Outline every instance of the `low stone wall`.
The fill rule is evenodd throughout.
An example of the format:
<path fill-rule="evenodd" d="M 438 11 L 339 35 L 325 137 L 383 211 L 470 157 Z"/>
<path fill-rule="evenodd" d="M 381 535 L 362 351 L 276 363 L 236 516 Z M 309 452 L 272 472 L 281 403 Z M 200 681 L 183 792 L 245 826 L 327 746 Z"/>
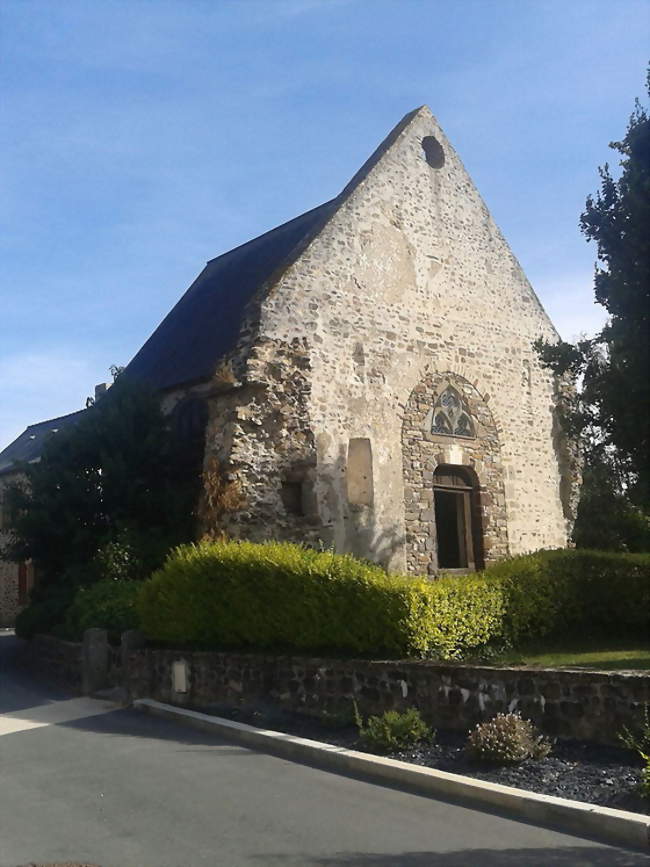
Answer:
<path fill-rule="evenodd" d="M 144 649 L 128 653 L 123 683 L 133 697 L 148 697 L 167 702 L 202 707 L 215 703 L 271 702 L 306 714 L 350 714 L 354 698 L 364 714 L 417 706 L 427 720 L 437 727 L 466 731 L 477 722 L 505 711 L 518 711 L 550 735 L 618 745 L 617 735 L 623 725 L 632 726 L 639 720 L 645 702 L 650 704 L 650 675 L 642 673 L 608 673 L 548 669 L 502 668 L 441 664 L 428 661 L 380 661 L 285 657 L 229 653 L 189 653 Z M 174 691 L 172 669 L 175 662 L 183 664 L 186 692 Z"/>
<path fill-rule="evenodd" d="M 25 644 L 24 650 L 21 655 L 21 662 L 29 668 L 40 677 L 66 686 L 77 692 L 82 690 L 82 644 L 66 641 L 47 635 L 38 635 Z"/>
<path fill-rule="evenodd" d="M 203 708 L 216 704 L 272 703 L 304 714 L 350 716 L 354 699 L 364 715 L 391 709 L 404 710 L 415 705 L 434 727 L 466 731 L 475 724 L 500 712 L 517 711 L 534 722 L 548 735 L 619 745 L 617 734 L 623 726 L 634 727 L 641 719 L 644 704 L 650 704 L 650 672 L 601 672 L 442 664 L 429 661 L 380 661 L 278 656 L 242 653 L 192 652 L 139 648 L 137 633 L 124 633 L 123 646 L 97 655 L 101 630 L 88 630 L 85 653 L 80 645 L 41 635 L 31 641 L 26 654 L 39 671 L 78 690 L 88 685 L 89 649 L 94 647 L 93 678 L 96 687 L 119 686 L 130 699 L 147 697 L 174 704 Z M 98 671 L 97 659 L 104 659 L 105 675 Z"/>

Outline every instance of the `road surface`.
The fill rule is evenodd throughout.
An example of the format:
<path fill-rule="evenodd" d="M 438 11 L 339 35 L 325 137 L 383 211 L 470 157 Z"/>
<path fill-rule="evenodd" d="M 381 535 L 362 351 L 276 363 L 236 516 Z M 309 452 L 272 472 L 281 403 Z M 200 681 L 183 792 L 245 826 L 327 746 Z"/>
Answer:
<path fill-rule="evenodd" d="M 0 867 L 68 862 L 90 863 L 107 867 L 192 867 L 200 865 L 231 867 L 344 867 L 545 867 L 552 864 L 567 867 L 650 867 L 650 858 L 489 814 L 330 773 L 230 744 L 213 736 L 95 699 L 82 699 L 40 684 L 22 672 L 13 659 L 20 644 L 11 634 L 0 632 Z"/>

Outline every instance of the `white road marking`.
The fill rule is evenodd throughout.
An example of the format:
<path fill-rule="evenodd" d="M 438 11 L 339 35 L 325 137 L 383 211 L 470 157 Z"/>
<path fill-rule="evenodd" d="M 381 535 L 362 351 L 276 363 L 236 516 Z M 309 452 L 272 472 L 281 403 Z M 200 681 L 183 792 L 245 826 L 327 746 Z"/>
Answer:
<path fill-rule="evenodd" d="M 52 702 L 0 715 L 0 736 L 26 730 L 59 724 L 116 710 L 116 705 L 102 700 L 87 698 L 75 698 L 67 700 Z"/>

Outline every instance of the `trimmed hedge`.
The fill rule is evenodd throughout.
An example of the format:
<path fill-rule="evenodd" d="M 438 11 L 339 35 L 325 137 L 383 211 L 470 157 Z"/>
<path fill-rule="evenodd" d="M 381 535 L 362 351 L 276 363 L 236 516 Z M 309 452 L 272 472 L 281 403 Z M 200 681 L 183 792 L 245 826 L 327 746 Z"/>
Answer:
<path fill-rule="evenodd" d="M 541 551 L 497 563 L 483 573 L 484 580 L 501 587 L 505 606 L 502 635 L 512 645 L 552 635 L 558 635 L 570 629 L 573 634 L 601 635 L 608 638 L 626 638 L 632 634 L 647 637 L 650 633 L 650 554 L 628 554 L 583 550 Z"/>
<path fill-rule="evenodd" d="M 172 644 L 188 642 L 204 646 L 313 651 L 335 651 L 361 654 L 382 653 L 401 656 L 420 656 L 434 652 L 445 657 L 487 641 L 502 618 L 501 592 L 475 577 L 434 582 L 386 574 L 381 568 L 349 556 L 311 550 L 289 543 L 220 542 L 181 546 L 170 555 L 161 570 L 143 585 L 139 605 L 142 628 L 150 639 Z"/>
<path fill-rule="evenodd" d="M 433 656 L 444 659 L 459 658 L 490 643 L 515 645 L 568 630 L 613 637 L 650 632 L 650 556 L 586 551 L 544 551 L 504 561 L 479 574 L 443 577 L 435 581 L 386 574 L 380 567 L 345 555 L 314 551 L 289 543 L 218 542 L 182 546 L 171 553 L 163 567 L 142 586 L 138 602 L 141 627 L 150 639 L 168 644 L 191 644 L 207 647 L 265 649 L 402 656 Z"/>

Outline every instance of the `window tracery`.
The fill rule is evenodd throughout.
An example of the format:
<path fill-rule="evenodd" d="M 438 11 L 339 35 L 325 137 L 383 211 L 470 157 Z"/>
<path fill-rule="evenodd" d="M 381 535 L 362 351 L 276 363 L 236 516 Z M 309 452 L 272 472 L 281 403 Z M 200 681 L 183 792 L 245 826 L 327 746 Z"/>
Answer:
<path fill-rule="evenodd" d="M 475 436 L 475 427 L 470 415 L 459 393 L 453 386 L 449 385 L 440 394 L 434 406 L 432 417 L 432 433 L 453 436 L 471 438 Z"/>

